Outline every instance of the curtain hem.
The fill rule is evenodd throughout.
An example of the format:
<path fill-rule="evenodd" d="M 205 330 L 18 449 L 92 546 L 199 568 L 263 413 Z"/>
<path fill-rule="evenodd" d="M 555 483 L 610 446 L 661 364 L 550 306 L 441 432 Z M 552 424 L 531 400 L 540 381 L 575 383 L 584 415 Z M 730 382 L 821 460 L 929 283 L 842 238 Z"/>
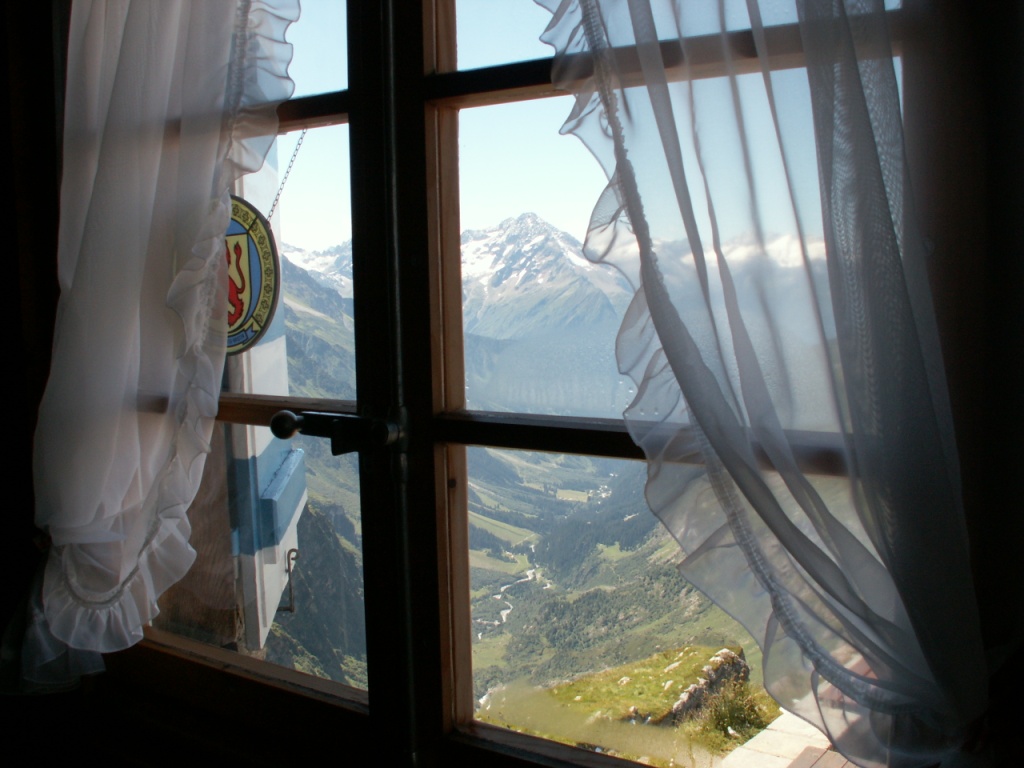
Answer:
<path fill-rule="evenodd" d="M 88 553 L 82 554 L 74 543 L 75 528 L 55 528 L 41 593 L 43 613 L 36 611 L 25 637 L 23 679 L 42 684 L 83 669 L 96 671 L 95 661 L 64 670 L 51 662 L 66 651 L 109 652 L 123 649 L 143 638 L 142 627 L 158 614 L 157 598 L 186 573 L 196 556 L 188 542 L 190 527 L 186 513 L 199 487 L 217 408 L 225 350 L 226 319 L 225 315 L 226 277 L 222 240 L 229 219 L 231 186 L 241 175 L 259 170 L 277 133 L 276 105 L 290 97 L 295 87 L 286 73 L 292 49 L 283 36 L 289 24 L 298 18 L 298 0 L 242 0 L 236 8 L 218 148 L 209 205 L 194 229 L 198 237 L 177 269 L 166 293 L 166 305 L 178 328 L 172 333 L 175 343 L 174 395 L 147 404 L 139 391 L 137 408 L 173 408 L 174 429 L 166 462 L 140 503 L 148 525 L 133 566 L 109 592 L 97 593 L 77 579 L 78 568 L 89 568 Z"/>

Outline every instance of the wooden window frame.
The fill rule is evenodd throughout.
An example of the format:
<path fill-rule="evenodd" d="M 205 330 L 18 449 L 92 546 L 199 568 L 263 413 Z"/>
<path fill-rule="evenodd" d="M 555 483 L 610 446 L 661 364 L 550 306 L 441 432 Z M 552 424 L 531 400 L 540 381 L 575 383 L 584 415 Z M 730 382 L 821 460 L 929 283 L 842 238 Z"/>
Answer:
<path fill-rule="evenodd" d="M 976 9 L 950 0 L 904 0 L 908 10 L 939 8 L 922 35 L 906 38 L 904 104 L 914 185 L 923 219 L 935 237 L 933 285 L 954 410 L 979 601 L 1011 626 L 1023 615 L 1001 588 L 1007 582 L 1024 523 L 1015 506 L 1005 504 L 1018 461 L 1010 443 L 1024 428 L 1021 408 L 1024 374 L 1020 360 L 1005 362 L 1004 350 L 1020 349 L 1024 331 L 1019 302 L 1024 284 L 1024 262 L 1018 258 L 1024 217 L 1019 189 L 1024 115 L 1020 100 L 1004 99 L 1008 79 L 1020 94 L 1020 63 L 1024 58 L 1019 10 L 1011 0 Z M 400 712 L 383 697 L 384 713 L 375 717 L 330 693 L 317 694 L 304 678 L 293 683 L 259 665 L 242 670 L 236 658 L 168 646 L 156 637 L 106 659 L 109 673 L 87 683 L 78 694 L 18 699 L 11 727 L 24 741 L 46 744 L 50 755 L 79 758 L 85 749 L 100 749 L 117 762 L 177 765 L 200 754 L 265 766 L 320 761 L 325 742 L 339 749 L 338 761 L 369 766 L 396 756 L 401 764 L 449 764 L 458 756 L 491 766 L 625 764 L 613 759 L 482 727 L 460 729 L 448 710 L 455 671 L 448 640 L 435 640 L 427 653 L 382 661 L 401 670 L 381 680 L 398 691 L 406 669 L 449 692 L 422 700 L 443 706 L 421 713 L 415 724 L 403 723 Z M 11 477 L 30 494 L 32 418 L 45 382 L 57 293 L 55 261 L 63 60 L 70 0 L 11 4 L 4 13 L 9 91 L 4 94 L 9 126 L 4 134 L 17 203 L 8 213 L 18 255 L 17 347 L 25 361 L 20 389 L 29 399 L 28 418 L 17 427 L 20 462 Z M 569 451 L 580 433 L 610 441 L 606 456 L 630 449 L 618 426 L 581 431 L 568 422 L 545 425 L 505 415 L 459 415 L 437 412 L 428 420 L 427 442 L 536 442 Z M 547 63 L 527 62 L 482 71 L 417 77 L 414 85 L 454 108 L 458 99 L 481 98 L 473 81 L 516 72 L 505 93 L 545 87 Z M 399 29 L 426 29 L 428 42 L 451 32 L 452 2 L 431 0 L 421 13 L 416 3 L 366 3 L 358 33 L 399 39 L 385 29 L 400 12 Z M 1004 742 L 1006 757 L 1019 751 L 1013 737 L 1022 666 L 1010 665 L 993 683 L 988 732 Z M 455 503 L 434 487 L 426 527 L 439 542 L 438 552 L 415 565 L 415 572 L 431 574 L 434 582 L 419 589 L 445 597 L 451 543 L 442 504 Z M 283 128 L 332 123 L 350 109 L 349 92 L 294 100 L 280 109 Z M 7 618 L 23 598 L 38 555 L 21 546 L 7 559 Z M 265 423 L 277 408 L 268 398 L 236 400 L 225 395 L 220 412 L 225 421 Z M 441 218 L 438 158 L 426 151 L 429 209 L 416 226 Z M 439 259 L 442 226 L 427 226 L 430 256 Z M 30 511 L 19 512 L 17 544 L 31 539 Z M 434 130 L 452 117 L 426 105 Z M 423 637 L 452 622 L 448 614 L 426 624 Z M 425 73 L 447 71 L 424 55 Z M 995 624 L 985 628 L 994 638 L 1006 636 Z M 445 466 L 446 448 L 430 466 Z M 444 265 L 429 268 L 438 280 Z"/>
<path fill-rule="evenodd" d="M 195 647 L 160 633 L 151 633 L 145 647 L 179 663 L 202 665 L 274 688 L 283 707 L 296 695 L 343 712 L 345 727 L 374 743 L 373 756 L 408 763 L 466 759 L 500 765 L 626 766 L 635 764 L 474 721 L 470 640 L 465 447 L 471 445 L 643 459 L 621 420 L 466 411 L 462 335 L 457 134 L 459 109 L 563 95 L 550 84 L 550 58 L 460 71 L 454 65 L 454 0 L 424 0 L 421 4 L 389 0 L 379 3 L 348 3 L 350 89 L 294 99 L 279 107 L 280 132 L 348 122 L 350 131 L 358 402 L 224 393 L 218 418 L 227 423 L 266 425 L 281 407 L 328 410 L 395 419 L 402 424 L 404 439 L 397 456 L 360 457 L 362 499 L 391 500 L 362 511 L 370 693 L 350 695 L 342 686 Z M 843 474 L 842 453 L 834 434 L 791 434 L 805 469 L 826 474 Z M 691 39 L 690 77 L 721 76 L 723 69 L 719 36 Z M 797 25 L 767 29 L 779 54 L 770 62 L 774 71 L 803 65 Z M 728 34 L 735 72 L 761 71 L 751 32 Z M 671 70 L 681 77 L 678 45 L 666 43 L 663 51 Z M 893 21 L 896 41 L 902 40 L 905 16 L 896 12 Z"/>
<path fill-rule="evenodd" d="M 384 468 L 374 457 L 361 457 L 370 712 L 378 700 L 407 713 L 411 727 L 391 739 L 404 760 L 423 753 L 495 758 L 560 765 L 633 765 L 628 762 L 473 721 L 465 449 L 468 445 L 587 454 L 626 459 L 643 459 L 621 420 L 466 412 L 462 338 L 459 205 L 458 110 L 561 95 L 550 83 L 550 58 L 462 71 L 456 70 L 454 0 L 425 0 L 421 13 L 414 3 L 382 3 L 378 9 L 350 7 L 350 90 L 290 100 L 279 109 L 280 132 L 346 122 L 350 129 L 358 403 L 228 394 L 221 396 L 220 420 L 265 425 L 281 407 L 308 407 L 399 419 L 407 439 L 396 467 Z M 798 435 L 806 467 L 829 473 L 842 472 L 841 451 L 829 435 Z M 722 74 L 721 46 L 717 35 L 692 41 L 691 77 L 708 77 Z M 384 594 L 420 607 L 401 632 L 376 631 Z M 771 66 L 781 69 L 800 65 L 799 33 L 794 25 L 769 31 L 780 54 Z M 738 67 L 744 71 L 760 67 L 749 31 L 728 36 Z M 367 511 L 366 500 L 398 487 L 400 499 L 385 513 Z M 665 55 L 679 77 L 678 45 L 665 44 Z M 367 327 L 388 327 L 387 345 Z M 424 39 L 423 51 L 395 41 Z"/>

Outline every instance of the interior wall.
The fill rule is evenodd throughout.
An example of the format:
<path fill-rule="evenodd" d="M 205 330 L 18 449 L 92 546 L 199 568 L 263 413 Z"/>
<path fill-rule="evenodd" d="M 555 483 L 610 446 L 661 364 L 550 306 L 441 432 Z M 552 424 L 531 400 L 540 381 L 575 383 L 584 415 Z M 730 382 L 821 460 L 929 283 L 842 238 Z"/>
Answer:
<path fill-rule="evenodd" d="M 1024 568 L 1019 550 L 1024 543 L 1024 516 L 1016 479 L 1019 474 L 1019 444 L 1024 424 L 1024 191 L 1024 4 L 1010 0 L 971 5 L 950 0 L 907 0 L 911 33 L 904 48 L 904 96 L 908 154 L 919 219 L 931 247 L 929 266 L 956 431 L 976 593 L 978 597 L 984 639 L 995 674 L 991 677 L 990 738 L 1003 740 L 1003 758 L 1015 760 L 1019 745 L 1009 743 L 1024 677 L 1019 659 L 1024 628 Z"/>
<path fill-rule="evenodd" d="M 0 174 L 13 201 L 0 208 L 0 218 L 8 249 L 8 284 L 15 286 L 3 303 L 9 359 L 8 370 L 9 413 L 7 430 L 13 430 L 15 449 L 5 461 L 4 475 L 13 491 L 7 498 L 15 503 L 7 516 L 9 536 L 5 556 L 0 559 L 0 575 L 3 585 L 0 616 L 5 625 L 28 590 L 29 579 L 40 556 L 32 520 L 31 444 L 38 407 L 49 368 L 50 350 L 57 296 L 56 261 L 58 206 L 58 138 L 57 73 L 64 65 L 54 57 L 55 41 L 64 38 L 64 24 L 54 25 L 52 14 L 67 3 L 5 3 L 0 11 Z"/>

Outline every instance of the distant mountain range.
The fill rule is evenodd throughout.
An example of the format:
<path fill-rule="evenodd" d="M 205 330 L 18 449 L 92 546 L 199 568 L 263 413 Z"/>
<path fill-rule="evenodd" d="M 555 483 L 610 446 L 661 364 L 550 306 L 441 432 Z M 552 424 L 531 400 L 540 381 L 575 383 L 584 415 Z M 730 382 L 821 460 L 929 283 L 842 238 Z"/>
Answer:
<path fill-rule="evenodd" d="M 607 326 L 619 326 L 634 291 L 618 270 L 590 263 L 583 255 L 581 244 L 570 235 L 555 228 L 532 213 L 526 213 L 486 230 L 467 230 L 462 236 L 463 315 L 465 333 L 496 339 L 520 339 L 550 336 L 554 332 L 570 332 L 587 335 L 595 328 L 605 331 Z"/>
<path fill-rule="evenodd" d="M 616 268 L 591 263 L 584 257 L 580 241 L 531 213 L 524 213 L 488 229 L 464 231 L 461 240 L 462 289 L 467 407 L 476 410 L 619 418 L 633 397 L 632 381 L 619 374 L 614 352 L 618 330 L 635 290 Z M 785 424 L 800 429 L 834 429 L 834 416 L 825 375 L 829 367 L 818 341 L 818 320 L 811 310 L 808 274 L 815 281 L 820 300 L 828 301 L 823 242 L 809 239 L 807 261 L 796 237 L 785 235 L 767 241 L 764 251 L 753 241 L 737 240 L 724 245 L 740 306 L 766 379 L 778 385 L 777 402 Z M 348 242 L 315 253 L 286 245 L 281 250 L 292 269 L 285 269 L 285 311 L 321 312 L 346 325 L 351 336 L 352 244 Z M 705 298 L 686 242 L 657 244 L 665 284 L 682 307 L 683 321 L 699 329 L 705 325 Z M 337 380 L 340 372 L 350 376 L 341 393 L 317 388 L 317 396 L 353 397 L 354 377 L 352 362 L 332 364 L 325 359 L 325 334 L 305 341 L 290 327 L 290 346 L 297 343 L 295 354 L 310 354 L 323 361 L 331 376 L 317 376 L 322 382 Z M 726 316 L 716 255 L 710 251 L 705 254 L 710 282 L 709 297 L 714 315 L 722 321 Z M 317 298 L 313 285 L 328 290 L 332 298 Z M 717 338 L 729 358 L 730 336 Z M 351 355 L 354 347 L 350 337 L 339 350 Z M 772 306 L 771 318 L 763 312 L 764 306 Z M 828 330 L 828 311 L 823 316 Z"/>
<path fill-rule="evenodd" d="M 322 251 L 308 251 L 285 243 L 280 246 L 281 253 L 294 265 L 302 268 L 323 285 L 335 289 L 343 298 L 351 298 L 353 294 L 352 287 L 352 242 L 350 240 Z"/>
<path fill-rule="evenodd" d="M 472 448 L 468 452 L 469 558 L 475 652 L 473 682 L 478 699 L 498 686 L 523 677 L 538 685 L 648 656 L 663 648 L 696 641 L 717 647 L 735 643 L 742 631 L 684 582 L 671 564 L 679 549 L 646 508 L 643 497 L 645 464 L 592 457 Z M 462 237 L 462 284 L 467 402 L 471 409 L 618 418 L 631 398 L 631 383 L 617 372 L 614 350 L 617 331 L 634 290 L 618 271 L 587 262 L 576 239 L 528 212 L 485 230 L 466 231 Z M 358 686 L 367 685 L 357 458 L 330 456 L 327 442 L 299 436 L 296 445 L 305 451 L 309 505 L 299 521 L 300 558 L 293 576 L 297 613 L 279 615 L 266 650 L 267 660 Z M 292 396 L 355 399 L 355 367 L 351 242 L 316 253 L 284 245 L 282 315 L 286 327 L 289 384 Z"/>
<path fill-rule="evenodd" d="M 529 212 L 485 230 L 468 230 L 462 234 L 463 319 L 468 406 L 472 409 L 606 417 L 619 417 L 630 399 L 630 383 L 618 373 L 614 357 L 615 335 L 634 291 L 618 270 L 590 263 L 583 255 L 579 241 Z M 285 245 L 281 249 L 288 262 L 307 273 L 317 284 L 346 300 L 352 297 L 352 245 L 350 241 L 316 253 Z M 327 296 L 317 299 L 308 281 L 286 269 L 286 306 L 324 312 Z M 301 283 L 301 298 L 288 293 L 293 279 Z"/>

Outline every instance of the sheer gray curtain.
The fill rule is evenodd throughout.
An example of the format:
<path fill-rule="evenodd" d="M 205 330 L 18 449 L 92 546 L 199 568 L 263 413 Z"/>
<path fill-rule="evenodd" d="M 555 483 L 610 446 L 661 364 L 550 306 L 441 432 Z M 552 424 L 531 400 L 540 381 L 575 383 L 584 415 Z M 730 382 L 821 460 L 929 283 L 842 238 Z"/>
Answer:
<path fill-rule="evenodd" d="M 35 446 L 36 523 L 50 534 L 52 545 L 23 649 L 23 677 L 39 684 L 57 683 L 101 665 L 98 653 L 122 649 L 142 638 L 142 626 L 157 614 L 157 597 L 185 573 L 193 561 L 186 511 L 198 488 L 216 411 L 225 348 L 226 286 L 223 237 L 229 219 L 229 193 L 236 178 L 260 167 L 277 130 L 275 106 L 294 89 L 286 74 L 292 51 L 283 34 L 298 15 L 298 0 L 240 0 L 227 2 L 75 0 L 70 28 L 58 267 L 61 288 L 50 377 L 40 411 Z"/>
<path fill-rule="evenodd" d="M 638 290 L 616 341 L 620 368 L 637 382 L 638 395 L 625 414 L 631 433 L 649 458 L 648 503 L 682 547 L 682 574 L 745 625 L 763 650 L 766 687 L 781 704 L 821 728 L 844 754 L 864 766 L 920 766 L 961 760 L 959 748 L 987 704 L 986 671 L 970 569 L 950 411 L 926 278 L 922 238 L 915 228 L 905 165 L 898 73 L 883 0 L 537 0 L 554 14 L 544 39 L 556 47 L 555 81 L 576 93 L 576 104 L 563 130 L 584 140 L 611 179 L 593 213 L 586 243 L 587 256 L 621 268 Z"/>

